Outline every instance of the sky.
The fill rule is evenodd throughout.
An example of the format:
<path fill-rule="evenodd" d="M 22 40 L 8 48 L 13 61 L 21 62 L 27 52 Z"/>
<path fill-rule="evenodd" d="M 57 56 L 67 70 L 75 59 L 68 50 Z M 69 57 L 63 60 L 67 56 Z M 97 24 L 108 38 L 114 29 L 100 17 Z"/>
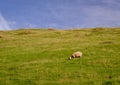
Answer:
<path fill-rule="evenodd" d="M 77 28 L 85 28 L 104 27 L 120 27 L 120 0 L 0 0 L 0 30 L 10 30 L 24 28 L 56 28 L 60 29 Z"/>

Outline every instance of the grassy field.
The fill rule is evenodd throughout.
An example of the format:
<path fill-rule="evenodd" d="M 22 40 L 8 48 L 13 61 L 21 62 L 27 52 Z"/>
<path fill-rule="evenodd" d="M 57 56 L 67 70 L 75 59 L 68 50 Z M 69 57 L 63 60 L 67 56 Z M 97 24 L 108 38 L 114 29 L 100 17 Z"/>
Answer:
<path fill-rule="evenodd" d="M 66 30 L 44 29 L 25 29 L 10 31 L 0 31 L 0 85 L 120 85 L 120 28 L 111 29 L 101 28 L 95 28 L 91 29 L 82 29 Z M 68 60 L 68 57 L 75 51 L 82 51 L 84 56 L 80 59 L 76 59 Z"/>

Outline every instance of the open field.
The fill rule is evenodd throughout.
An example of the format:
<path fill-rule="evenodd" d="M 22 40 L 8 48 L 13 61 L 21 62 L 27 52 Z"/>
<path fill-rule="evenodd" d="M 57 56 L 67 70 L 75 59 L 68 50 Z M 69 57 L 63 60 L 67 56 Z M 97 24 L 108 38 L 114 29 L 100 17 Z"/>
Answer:
<path fill-rule="evenodd" d="M 10 31 L 0 31 L 0 85 L 120 85 L 120 28 L 111 29 L 99 28 L 96 28 L 92 29 L 83 29 L 65 30 L 43 29 L 25 29 Z M 76 59 L 68 60 L 68 57 L 75 51 L 82 51 L 84 56 L 80 59 Z"/>

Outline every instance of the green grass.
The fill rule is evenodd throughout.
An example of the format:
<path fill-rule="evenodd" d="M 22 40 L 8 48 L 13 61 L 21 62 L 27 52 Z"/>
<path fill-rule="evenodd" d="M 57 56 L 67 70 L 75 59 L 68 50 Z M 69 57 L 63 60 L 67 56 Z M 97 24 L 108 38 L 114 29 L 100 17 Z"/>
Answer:
<path fill-rule="evenodd" d="M 0 31 L 0 85 L 120 85 L 120 29 L 118 28 L 111 29 L 101 28 L 95 28 L 93 29 L 82 29 L 66 30 L 44 29 L 25 29 L 10 31 Z M 76 59 L 68 60 L 68 57 L 75 51 L 82 51 L 84 56 L 80 59 Z"/>

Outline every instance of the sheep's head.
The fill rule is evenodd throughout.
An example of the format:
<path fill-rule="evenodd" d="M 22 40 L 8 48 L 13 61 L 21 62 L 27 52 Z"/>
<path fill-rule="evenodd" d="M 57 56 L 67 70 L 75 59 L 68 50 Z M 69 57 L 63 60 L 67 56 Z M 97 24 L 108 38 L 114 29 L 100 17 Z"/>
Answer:
<path fill-rule="evenodd" d="M 71 56 L 70 55 L 69 60 L 71 60 Z"/>

